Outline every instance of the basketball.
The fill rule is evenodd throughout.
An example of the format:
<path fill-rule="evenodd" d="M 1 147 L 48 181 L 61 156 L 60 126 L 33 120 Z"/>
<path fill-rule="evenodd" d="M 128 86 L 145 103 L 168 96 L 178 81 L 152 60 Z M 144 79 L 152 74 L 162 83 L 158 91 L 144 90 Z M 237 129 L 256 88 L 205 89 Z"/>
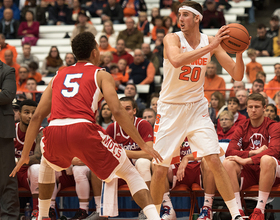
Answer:
<path fill-rule="evenodd" d="M 220 43 L 223 49 L 227 52 L 233 54 L 243 51 L 248 45 L 249 43 L 249 38 L 250 38 L 249 34 L 247 30 L 243 25 L 235 23 L 230 23 L 232 24 L 226 25 L 230 27 L 226 30 L 230 30 L 229 36 L 231 36 Z"/>

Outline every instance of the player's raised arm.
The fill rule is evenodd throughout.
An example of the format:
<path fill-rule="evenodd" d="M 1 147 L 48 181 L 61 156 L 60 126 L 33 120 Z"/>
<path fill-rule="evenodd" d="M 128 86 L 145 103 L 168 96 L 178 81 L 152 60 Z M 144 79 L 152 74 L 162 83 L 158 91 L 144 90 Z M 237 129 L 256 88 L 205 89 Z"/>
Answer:
<path fill-rule="evenodd" d="M 44 92 L 32 118 L 29 125 L 26 133 L 24 145 L 21 157 L 19 161 L 14 169 L 10 175 L 11 176 L 15 176 L 16 174 L 23 164 L 28 164 L 29 162 L 29 153 L 36 137 L 37 137 L 38 131 L 44 118 L 46 118 L 50 112 L 51 110 L 51 106 L 52 90 L 51 85 L 52 87 L 52 80 L 48 85 L 48 86 Z"/>
<path fill-rule="evenodd" d="M 117 94 L 115 90 L 115 84 L 114 80 L 111 75 L 107 72 L 103 71 L 99 71 L 97 74 L 97 78 L 98 84 L 101 89 L 105 99 L 107 102 L 110 109 L 116 120 L 119 124 L 124 130 L 138 145 L 141 149 L 152 156 L 157 161 L 162 161 L 162 159 L 158 152 L 156 151 L 151 147 L 149 147 L 141 137 L 137 130 L 133 124 L 130 120 L 128 120 L 129 117 L 126 111 L 121 104 L 118 98 Z"/>

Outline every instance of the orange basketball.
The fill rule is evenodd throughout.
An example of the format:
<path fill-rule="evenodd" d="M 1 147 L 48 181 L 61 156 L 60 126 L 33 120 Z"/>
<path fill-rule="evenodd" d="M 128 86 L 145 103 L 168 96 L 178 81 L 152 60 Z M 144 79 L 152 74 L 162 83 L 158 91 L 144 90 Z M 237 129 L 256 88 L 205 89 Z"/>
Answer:
<path fill-rule="evenodd" d="M 229 36 L 231 36 L 220 43 L 223 49 L 227 52 L 233 54 L 243 51 L 248 45 L 249 43 L 249 38 L 250 38 L 249 34 L 247 30 L 243 25 L 236 23 L 232 23 L 228 25 L 226 25 L 230 27 L 226 30 L 230 30 Z"/>

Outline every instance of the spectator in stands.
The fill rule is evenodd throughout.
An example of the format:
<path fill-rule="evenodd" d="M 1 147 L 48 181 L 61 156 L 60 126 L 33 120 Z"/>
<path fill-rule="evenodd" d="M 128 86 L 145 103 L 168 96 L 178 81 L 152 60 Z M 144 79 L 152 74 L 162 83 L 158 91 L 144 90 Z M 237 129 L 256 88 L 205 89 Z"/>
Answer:
<path fill-rule="evenodd" d="M 273 15 L 277 15 L 280 20 L 280 8 L 276 9 L 273 13 Z"/>
<path fill-rule="evenodd" d="M 237 92 L 237 91 L 242 90 L 246 89 L 245 88 L 245 83 L 242 81 L 234 81 L 233 84 L 232 90 L 233 89 L 230 93 L 230 97 L 235 97 Z"/>
<path fill-rule="evenodd" d="M 275 94 L 276 94 L 277 90 L 272 90 L 269 88 L 278 88 L 276 87 L 280 88 L 280 63 L 276 63 L 274 66 L 275 77 L 270 81 L 267 83 L 266 87 L 266 91 L 267 95 L 271 98 L 274 98 Z"/>
<path fill-rule="evenodd" d="M 92 17 L 99 17 L 101 16 L 103 11 L 103 7 L 105 7 L 108 3 L 108 1 L 106 0 L 91 0 L 86 2 L 86 8 L 90 13 Z M 83 7 L 83 4 L 82 5 Z"/>
<path fill-rule="evenodd" d="M 279 26 L 279 17 L 275 15 L 273 15 L 270 20 L 270 29 L 267 30 L 266 35 L 269 38 L 275 38 L 273 37 L 278 36 Z"/>
<path fill-rule="evenodd" d="M 68 7 L 64 0 L 55 0 L 55 2 L 54 6 L 49 6 L 48 13 L 49 11 L 48 25 L 65 25 L 74 24 L 74 22 L 72 19 L 72 10 L 69 8 Z"/>
<path fill-rule="evenodd" d="M 280 55 L 280 27 L 278 31 L 278 36 L 276 36 L 272 39 L 273 41 L 273 53 L 275 57 L 279 57 Z"/>
<path fill-rule="evenodd" d="M 20 116 L 19 105 L 21 101 L 20 101 L 15 98 L 12 103 L 13 110 L 14 114 L 14 119 L 15 123 L 18 123 L 20 120 Z"/>
<path fill-rule="evenodd" d="M 261 79 L 264 83 L 266 88 L 266 73 L 262 71 L 258 72 L 256 75 L 256 79 Z"/>
<path fill-rule="evenodd" d="M 234 116 L 232 113 L 232 112 L 226 110 L 222 112 L 221 113 L 219 117 L 219 125 L 221 129 L 217 130 L 217 133 L 219 141 L 225 141 L 229 142 L 230 141 L 235 130 Z"/>
<path fill-rule="evenodd" d="M 108 51 L 112 53 L 118 51 L 114 48 L 110 46 L 112 45 L 109 44 L 107 36 L 104 35 L 100 37 L 99 42 L 99 51 L 101 55 L 106 52 Z"/>
<path fill-rule="evenodd" d="M 108 39 L 108 41 L 111 46 L 111 47 L 115 48 L 116 46 L 117 37 L 117 33 L 114 30 L 113 23 L 110 21 L 106 21 L 106 23 L 105 21 L 103 25 L 103 29 L 100 33 L 99 31 L 95 37 L 95 39 L 100 39 L 101 36 L 105 35 Z"/>
<path fill-rule="evenodd" d="M 37 62 L 35 63 L 39 64 L 39 60 L 35 55 L 31 54 L 31 45 L 28 43 L 26 43 L 22 45 L 22 51 L 23 53 L 18 55 L 17 59 L 16 60 L 19 65 L 23 65 L 24 64 L 28 65 L 31 62 Z"/>
<path fill-rule="evenodd" d="M 246 65 L 246 70 L 245 70 L 248 81 L 251 83 L 256 79 L 256 76 L 257 72 L 262 71 L 263 71 L 262 64 L 256 62 L 257 53 L 255 49 L 251 48 L 247 50 L 248 57 L 252 60 L 247 64 Z"/>
<path fill-rule="evenodd" d="M 34 20 L 34 15 L 32 11 L 26 11 L 25 16 L 26 21 L 22 21 L 18 29 L 18 36 L 22 37 L 22 44 L 28 43 L 32 46 L 35 46 L 39 37 L 39 26 L 40 26 L 39 22 L 35 21 Z"/>
<path fill-rule="evenodd" d="M 112 116 L 113 116 L 111 111 L 110 111 L 109 107 L 107 103 L 104 103 L 101 107 L 99 117 L 97 121 L 97 122 L 102 128 L 106 130 L 108 126 L 112 123 L 113 123 Z"/>
<path fill-rule="evenodd" d="M 24 6 L 21 11 L 21 17 L 20 21 L 26 21 L 25 18 L 26 11 L 30 10 L 31 11 L 34 13 L 34 21 L 36 21 L 40 23 L 40 25 L 45 25 L 47 22 L 45 12 L 45 8 L 43 8 L 39 5 L 36 5 L 36 0 L 29 0 L 29 5 Z"/>
<path fill-rule="evenodd" d="M 76 24 L 78 21 L 78 16 L 80 11 L 84 9 L 81 8 L 80 1 L 78 0 L 73 0 L 72 5 L 72 19 Z M 69 8 L 69 5 L 68 6 Z"/>
<path fill-rule="evenodd" d="M 126 87 L 125 88 L 124 93 L 126 97 L 129 97 L 134 99 L 138 107 L 137 117 L 139 115 L 141 118 L 142 112 L 146 107 L 143 101 L 139 97 L 137 93 L 137 88 L 135 84 L 133 83 L 127 83 Z"/>
<path fill-rule="evenodd" d="M 117 52 L 114 52 L 113 55 L 113 61 L 111 62 L 116 63 L 121 59 L 125 59 L 127 61 L 127 65 L 131 65 L 129 64 L 133 63 L 133 56 L 130 54 L 125 50 L 126 46 L 126 44 L 125 40 L 121 39 L 120 38 L 117 42 L 116 48 Z"/>
<path fill-rule="evenodd" d="M 100 60 L 101 62 L 99 66 L 106 69 L 107 72 L 110 72 L 110 67 L 112 63 L 113 59 L 112 53 L 109 51 L 105 52 L 102 55 Z"/>
<path fill-rule="evenodd" d="M 20 19 L 20 11 L 18 7 L 13 1 L 14 0 L 3 0 L 3 4 L 1 8 L 0 9 L 0 21 L 3 18 L 4 10 L 8 8 L 11 9 L 12 9 L 13 13 L 13 19 L 17 20 L 18 22 Z"/>
<path fill-rule="evenodd" d="M 19 69 L 19 76 L 17 82 L 16 80 L 17 86 L 17 92 L 28 92 L 28 90 L 26 86 L 28 78 L 29 72 L 29 70 L 27 66 L 21 66 Z"/>
<path fill-rule="evenodd" d="M 138 30 L 142 32 L 144 36 L 150 36 L 150 24 L 147 18 L 147 13 L 142 11 L 140 11 L 138 17 L 139 20 L 138 21 L 137 26 Z"/>
<path fill-rule="evenodd" d="M 116 88 L 116 91 L 118 91 L 119 86 L 122 84 L 127 82 L 129 78 L 129 75 L 128 74 L 124 75 L 119 71 L 118 65 L 113 63 L 114 64 L 111 64 L 109 69 L 111 70 L 109 71 L 114 79 Z"/>
<path fill-rule="evenodd" d="M 247 118 L 249 117 L 247 111 L 247 105 L 248 91 L 244 89 L 240 90 L 239 89 L 236 93 L 236 97 L 239 101 L 239 110 L 238 108 L 239 113 L 243 115 Z"/>
<path fill-rule="evenodd" d="M 65 68 L 66 67 L 73 65 L 77 62 L 76 58 L 73 53 L 66 53 L 65 58 L 65 64 L 67 64 L 62 66 L 58 69 L 59 71 Z"/>
<path fill-rule="evenodd" d="M 0 33 L 0 43 L 1 47 L 0 54 L 0 60 L 5 63 L 5 51 L 7 50 L 11 50 L 13 53 L 13 62 L 16 62 L 17 56 L 18 54 L 15 47 L 5 42 L 5 37 L 4 35 Z"/>
<path fill-rule="evenodd" d="M 15 68 L 15 72 L 16 80 L 18 80 L 19 76 L 19 71 L 20 65 L 17 63 L 12 60 L 14 60 L 13 57 L 13 51 L 11 50 L 5 50 L 4 56 L 4 60 L 7 65 L 11 67 Z"/>
<path fill-rule="evenodd" d="M 240 194 L 240 190 L 245 189 L 253 185 L 259 185 L 259 192 L 257 205 L 250 217 L 251 220 L 264 219 L 264 215 L 265 207 L 271 188 L 275 184 L 279 184 L 279 177 L 275 171 L 278 164 L 279 163 L 276 158 L 279 158 L 280 124 L 273 121 L 266 117 L 264 117 L 265 103 L 263 96 L 259 94 L 251 94 L 248 98 L 247 104 L 249 117 L 243 125 L 238 127 L 234 133 L 226 152 L 226 157 L 223 164 L 230 178 L 238 207 L 238 209 L 242 210 L 242 206 Z M 239 182 L 241 177 L 243 177 L 243 181 Z"/>
<path fill-rule="evenodd" d="M 253 81 L 251 91 L 253 93 L 259 93 L 264 90 L 264 83 L 261 79 L 257 79 Z"/>
<path fill-rule="evenodd" d="M 269 117 L 272 120 L 276 120 L 274 121 L 279 122 L 280 120 L 279 116 L 277 114 L 277 107 L 273 104 L 267 104 L 265 110 L 264 115 L 265 117 Z"/>
<path fill-rule="evenodd" d="M 120 3 L 123 9 L 123 12 L 125 17 L 138 16 L 138 13 L 141 11 L 147 11 L 147 7 L 145 1 L 143 0 L 121 0 Z"/>
<path fill-rule="evenodd" d="M 168 34 L 169 33 L 172 33 L 173 29 L 172 21 L 171 17 L 167 16 L 166 16 L 164 17 L 163 18 L 163 25 L 166 29 Z"/>
<path fill-rule="evenodd" d="M 163 25 L 163 20 L 161 16 L 157 16 L 156 18 L 155 16 L 155 25 L 152 30 L 151 34 L 152 40 L 151 38 L 151 43 L 155 43 L 155 42 L 157 38 L 156 34 L 159 32 L 164 32 L 165 36 L 166 35 L 168 31 Z"/>
<path fill-rule="evenodd" d="M 35 79 L 36 83 L 37 84 L 42 85 L 45 83 L 42 81 L 42 77 L 41 73 L 37 72 L 37 71 L 39 67 L 39 65 L 35 62 L 31 61 L 33 62 L 31 62 L 28 64 L 29 70 L 29 76 L 27 77 Z"/>
<path fill-rule="evenodd" d="M 119 34 L 117 40 L 122 39 L 126 42 L 126 46 L 125 50 L 129 52 L 130 52 L 136 49 L 137 48 L 141 48 L 141 46 L 143 42 L 143 33 L 140 31 L 135 27 L 134 28 L 135 23 L 133 19 L 129 17 L 128 17 L 125 22 L 127 29 L 124 30 L 119 32 Z"/>
<path fill-rule="evenodd" d="M 216 4 L 216 9 L 219 11 L 229 10 L 232 6 L 228 3 L 228 0 L 217 0 L 217 1 L 215 0 Z M 206 3 L 207 1 L 205 0 L 203 4 L 203 9 L 206 10 Z"/>
<path fill-rule="evenodd" d="M 256 22 L 255 19 L 255 7 L 253 3 L 253 2 L 252 0 L 252 5 L 248 10 L 249 22 L 248 20 L 249 24 L 252 24 Z M 238 2 L 243 1 L 245 0 L 232 0 L 236 3 L 240 3 Z M 250 0 L 246 0 L 244 1 L 248 1 Z"/>
<path fill-rule="evenodd" d="M 265 99 L 266 105 L 271 104 L 275 105 L 276 104 L 274 100 L 267 96 L 267 95 L 264 91 L 260 91 L 262 92 L 258 92 L 262 95 L 263 95 L 263 96 Z"/>
<path fill-rule="evenodd" d="M 144 85 L 146 84 L 150 85 L 150 93 L 154 91 L 154 84 L 155 68 L 153 64 L 153 63 L 146 59 L 145 58 L 144 54 L 140 49 L 136 49 L 134 52 L 134 61 L 133 63 L 129 65 L 129 67 L 131 70 L 129 79 L 133 81 L 133 83 L 138 84 Z"/>
<path fill-rule="evenodd" d="M 211 107 L 215 109 L 216 114 L 216 118 L 218 118 L 220 113 L 223 111 L 226 106 L 225 105 L 225 99 L 224 97 L 220 92 L 216 91 L 215 92 L 211 94 L 210 105 Z"/>
<path fill-rule="evenodd" d="M 280 117 L 280 91 L 278 91 L 275 95 L 273 99 L 275 101 L 277 109 L 277 115 L 279 115 Z"/>
<path fill-rule="evenodd" d="M 164 50 L 163 39 L 165 35 L 164 32 L 159 32 L 156 34 L 157 36 L 155 43 L 155 47 L 153 51 L 157 56 L 160 64 L 160 67 L 163 67 L 163 52 Z"/>
<path fill-rule="evenodd" d="M 272 56 L 273 54 L 272 43 L 272 39 L 267 37 L 266 36 L 266 26 L 263 24 L 259 24 L 257 27 L 257 37 L 255 37 L 251 39 L 251 43 L 249 47 L 255 49 L 257 52 L 257 56 Z"/>
<path fill-rule="evenodd" d="M 150 104 L 150 108 L 153 109 L 157 114 L 157 102 L 159 99 L 159 97 L 157 96 L 155 96 L 151 98 Z"/>
<path fill-rule="evenodd" d="M 42 94 L 41 92 L 36 92 L 37 90 L 37 83 L 35 79 L 33 78 L 28 78 L 26 82 L 26 87 L 27 91 L 25 93 L 27 99 L 30 99 L 36 101 L 36 103 L 40 103 L 39 102 L 41 98 Z"/>
<path fill-rule="evenodd" d="M 223 78 L 217 75 L 217 65 L 215 62 L 211 61 L 207 64 L 206 70 L 206 74 L 204 86 L 204 90 L 205 90 L 204 95 L 207 99 L 209 102 L 211 98 L 211 94 L 216 90 L 220 90 L 219 91 L 225 98 L 225 82 Z M 207 90 L 211 90 L 212 91 L 207 91 Z"/>
<path fill-rule="evenodd" d="M 56 46 L 52 46 L 50 49 L 48 56 L 44 59 L 42 66 L 42 75 L 43 77 L 48 76 L 53 76 L 55 75 L 57 70 L 63 65 L 63 61 L 60 57 L 58 49 Z"/>
<path fill-rule="evenodd" d="M 103 11 L 101 16 L 102 22 L 104 22 L 110 20 L 115 24 L 120 24 L 124 23 L 123 19 L 124 15 L 123 14 L 123 10 L 120 4 L 114 0 L 108 0 L 108 4 L 104 7 L 103 6 Z"/>
<path fill-rule="evenodd" d="M 203 18 L 201 22 L 202 28 L 219 28 L 224 25 L 225 25 L 225 19 L 223 13 L 223 12 L 217 10 L 216 8 L 216 4 L 215 0 L 206 0 L 206 8 L 207 8 L 203 13 Z"/>
<path fill-rule="evenodd" d="M 143 43 L 141 47 L 141 51 L 142 50 L 144 54 L 146 59 L 147 59 L 151 62 L 152 62 L 154 66 L 156 71 L 156 75 L 159 75 L 160 74 L 159 69 L 160 64 L 158 58 L 156 54 L 151 51 L 150 44 L 146 43 Z"/>
<path fill-rule="evenodd" d="M 4 11 L 4 15 L 0 22 L 0 33 L 4 34 L 6 39 L 16 39 L 18 38 L 18 34 L 19 22 L 18 20 L 13 19 L 13 12 L 10 8 L 6 8 Z"/>
<path fill-rule="evenodd" d="M 172 7 L 173 0 L 160 0 L 160 9 L 171 9 Z"/>
<path fill-rule="evenodd" d="M 156 113 L 153 109 L 149 108 L 145 108 L 147 109 L 144 109 L 142 116 L 142 118 L 150 123 L 153 128 L 155 123 L 156 117 Z"/>
<path fill-rule="evenodd" d="M 153 9 L 152 7 L 151 14 L 151 22 L 154 26 L 155 24 L 155 17 L 160 16 L 160 9 L 156 7 L 154 7 Z"/>
<path fill-rule="evenodd" d="M 77 36 L 79 33 L 86 32 L 84 31 L 90 32 L 95 36 L 97 33 L 97 31 L 93 24 L 88 23 L 89 18 L 88 17 L 86 14 L 85 10 L 81 10 L 78 14 L 78 21 L 77 25 L 74 28 L 72 32 L 71 39 L 72 41 L 76 35 Z"/>
<path fill-rule="evenodd" d="M 170 15 L 169 16 L 172 20 L 172 26 L 177 25 L 177 14 L 179 7 L 180 2 L 175 1 L 175 2 L 172 3 L 172 7 L 171 9 L 172 11 Z"/>

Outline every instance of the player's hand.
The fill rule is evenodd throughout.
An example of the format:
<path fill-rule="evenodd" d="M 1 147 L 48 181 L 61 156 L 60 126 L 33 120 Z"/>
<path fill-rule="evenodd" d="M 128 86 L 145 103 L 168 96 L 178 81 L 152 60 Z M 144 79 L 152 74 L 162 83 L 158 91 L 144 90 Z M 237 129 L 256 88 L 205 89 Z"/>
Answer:
<path fill-rule="evenodd" d="M 28 164 L 29 162 L 29 156 L 24 157 L 23 154 L 22 156 L 16 165 L 16 166 L 13 170 L 9 176 L 12 177 L 14 177 L 16 174 L 24 164 Z"/>
<path fill-rule="evenodd" d="M 210 44 L 215 48 L 219 46 L 222 40 L 229 38 L 229 35 L 228 35 L 230 31 L 226 29 L 228 29 L 228 27 L 229 26 L 225 25 L 221 27 L 218 31 L 214 38 L 211 42 Z"/>
<path fill-rule="evenodd" d="M 241 165 L 251 164 L 251 160 L 252 162 L 251 158 L 242 158 L 238 156 L 229 156 L 224 159 L 226 159 L 231 161 L 235 161 L 237 163 Z"/>
<path fill-rule="evenodd" d="M 154 158 L 157 163 L 162 162 L 163 160 L 163 159 L 159 153 L 151 147 L 150 147 L 146 144 L 144 144 L 141 148 L 142 150 L 150 155 Z"/>
<path fill-rule="evenodd" d="M 178 168 L 177 174 L 176 174 L 178 181 L 182 181 L 185 175 L 185 169 L 186 167 L 181 163 Z M 188 160 L 186 161 L 187 163 L 188 165 Z"/>
<path fill-rule="evenodd" d="M 247 46 L 243 51 L 236 53 L 237 54 L 241 54 L 248 49 L 249 45 L 250 47 L 251 39 L 252 37 L 250 35 L 249 40 L 249 42 Z"/>
<path fill-rule="evenodd" d="M 253 151 L 255 151 L 255 155 L 256 155 L 262 152 L 267 149 L 269 148 L 265 145 L 263 145 L 263 146 L 256 150 Z"/>

